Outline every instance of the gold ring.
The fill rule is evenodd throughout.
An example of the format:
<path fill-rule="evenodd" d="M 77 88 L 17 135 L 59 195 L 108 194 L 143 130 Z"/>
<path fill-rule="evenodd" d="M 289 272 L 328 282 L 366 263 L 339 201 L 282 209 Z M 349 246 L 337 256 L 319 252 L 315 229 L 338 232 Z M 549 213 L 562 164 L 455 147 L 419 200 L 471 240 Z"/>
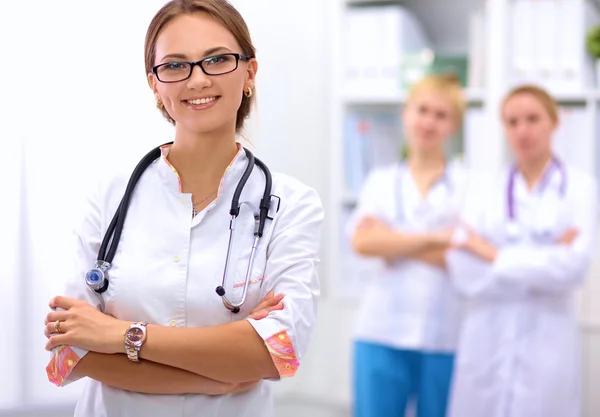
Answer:
<path fill-rule="evenodd" d="M 60 326 L 60 322 L 61 323 L 58 319 L 54 324 L 54 332 L 57 333 L 62 333 Z"/>

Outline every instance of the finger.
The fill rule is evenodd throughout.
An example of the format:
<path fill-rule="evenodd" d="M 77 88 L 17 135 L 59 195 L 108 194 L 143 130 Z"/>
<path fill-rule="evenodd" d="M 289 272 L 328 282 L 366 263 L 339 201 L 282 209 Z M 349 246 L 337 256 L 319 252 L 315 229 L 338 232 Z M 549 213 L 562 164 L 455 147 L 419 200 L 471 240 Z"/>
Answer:
<path fill-rule="evenodd" d="M 263 309 L 257 310 L 250 315 L 251 318 L 258 320 L 265 318 L 271 313 L 269 312 L 281 310 L 285 307 L 284 306 L 283 302 L 281 302 L 277 304 L 278 305 L 268 307 Z"/>
<path fill-rule="evenodd" d="M 260 302 L 262 303 L 263 302 L 268 300 L 273 297 L 274 293 L 274 292 L 272 289 L 266 296 L 262 298 Z"/>
<path fill-rule="evenodd" d="M 265 318 L 268 316 L 268 312 L 264 310 L 260 310 L 249 315 L 249 318 L 256 320 L 260 320 Z"/>
<path fill-rule="evenodd" d="M 281 302 L 276 305 L 272 307 L 269 308 L 269 311 L 273 311 L 282 310 L 284 308 L 284 304 L 285 303 Z"/>
<path fill-rule="evenodd" d="M 261 310 L 267 306 L 269 305 L 269 300 L 264 299 L 255 306 L 252 311 L 253 312 Z"/>
<path fill-rule="evenodd" d="M 280 302 L 283 298 L 283 294 L 278 294 L 277 296 L 273 296 L 270 298 L 266 299 L 266 298 L 258 304 L 255 308 L 255 310 L 259 310 L 265 308 L 269 306 L 275 305 Z"/>
<path fill-rule="evenodd" d="M 273 307 L 274 306 L 281 302 L 281 300 L 285 297 L 281 294 L 279 294 L 271 299 L 262 306 L 261 305 L 261 309 Z"/>
<path fill-rule="evenodd" d="M 59 332 L 56 331 L 56 322 L 51 322 L 46 324 L 45 328 L 48 333 L 50 336 L 54 334 L 63 334 L 67 332 L 67 329 L 68 325 L 64 322 L 61 321 L 59 327 Z"/>
<path fill-rule="evenodd" d="M 251 382 L 246 382 L 238 384 L 234 390 L 231 392 L 236 393 L 240 393 L 248 390 L 252 388 L 258 384 L 258 381 L 253 381 Z"/>
<path fill-rule="evenodd" d="M 52 323 L 56 322 L 57 320 L 60 321 L 65 321 L 67 318 L 67 311 L 52 311 L 46 315 L 45 324 Z"/>
<path fill-rule="evenodd" d="M 373 217 L 367 216 L 368 217 L 364 217 L 358 221 L 357 226 L 358 227 L 360 228 L 371 227 L 380 223 L 381 222 L 377 219 Z"/>
<path fill-rule="evenodd" d="M 70 335 L 64 334 L 60 334 L 56 335 L 51 335 L 48 340 L 45 347 L 47 351 L 49 351 L 58 346 L 63 345 L 69 345 L 71 341 L 70 339 L 71 339 Z"/>
<path fill-rule="evenodd" d="M 54 309 L 57 308 L 62 308 L 66 310 L 70 309 L 71 308 L 75 305 L 81 302 L 78 300 L 62 296 L 57 296 L 50 300 L 49 306 Z"/>

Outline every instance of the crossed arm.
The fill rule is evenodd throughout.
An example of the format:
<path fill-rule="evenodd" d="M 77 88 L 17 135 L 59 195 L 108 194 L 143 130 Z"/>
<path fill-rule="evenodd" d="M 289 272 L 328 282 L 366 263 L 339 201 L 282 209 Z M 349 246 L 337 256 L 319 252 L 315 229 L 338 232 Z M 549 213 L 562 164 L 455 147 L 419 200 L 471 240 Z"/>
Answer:
<path fill-rule="evenodd" d="M 374 217 L 364 217 L 358 225 L 352 239 L 353 248 L 358 253 L 365 256 L 379 257 L 389 260 L 400 258 L 409 258 L 427 263 L 445 269 L 445 252 L 449 247 L 451 239 L 451 231 L 447 230 L 431 233 L 399 233 L 393 230 L 380 220 Z"/>
<path fill-rule="evenodd" d="M 130 362 L 123 353 L 124 334 L 130 323 L 121 321 L 100 312 L 86 302 L 57 296 L 49 305 L 53 308 L 59 307 L 64 310 L 50 312 L 46 319 L 45 335 L 49 338 L 46 348 L 49 350 L 60 345 L 77 346 L 90 352 L 78 361 L 69 376 L 69 380 L 76 380 L 83 377 L 89 377 L 115 388 L 147 394 L 196 394 L 219 395 L 244 391 L 251 388 L 263 378 L 278 378 L 278 372 L 263 341 L 247 320 L 207 328 L 170 328 L 148 325 L 148 338 L 140 353 L 143 359 L 138 363 Z M 282 295 L 269 294 L 258 304 L 249 317 L 258 320 L 265 318 L 271 311 L 283 309 Z M 61 334 L 52 334 L 56 320 L 61 321 Z M 198 352 L 204 352 L 211 360 L 199 360 Z M 179 346 L 176 353 L 169 346 Z"/>

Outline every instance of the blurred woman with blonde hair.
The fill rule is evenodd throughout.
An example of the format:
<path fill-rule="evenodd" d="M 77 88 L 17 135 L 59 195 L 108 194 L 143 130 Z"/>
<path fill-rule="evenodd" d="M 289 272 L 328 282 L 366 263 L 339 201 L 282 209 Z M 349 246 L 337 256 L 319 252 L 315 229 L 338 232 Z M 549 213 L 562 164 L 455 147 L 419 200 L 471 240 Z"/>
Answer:
<path fill-rule="evenodd" d="M 453 77 L 432 74 L 416 84 L 409 93 L 402 115 L 408 152 L 406 160 L 389 166 L 375 169 L 370 173 L 362 189 L 357 209 L 350 225 L 353 247 L 358 254 L 383 260 L 383 269 L 370 282 L 359 313 L 354 350 L 354 408 L 356 417 L 370 417 L 403 416 L 410 400 L 416 399 L 418 417 L 443 417 L 445 413 L 459 325 L 459 302 L 445 272 L 444 252 L 448 248 L 465 181 L 465 171 L 458 163 L 450 163 L 446 155 L 446 143 L 460 128 L 465 108 L 463 89 Z"/>

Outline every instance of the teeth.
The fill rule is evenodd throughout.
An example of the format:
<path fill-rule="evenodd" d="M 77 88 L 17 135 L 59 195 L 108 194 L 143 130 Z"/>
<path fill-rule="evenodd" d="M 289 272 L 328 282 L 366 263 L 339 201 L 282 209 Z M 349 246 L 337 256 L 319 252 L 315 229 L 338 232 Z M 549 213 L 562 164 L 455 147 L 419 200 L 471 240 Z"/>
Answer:
<path fill-rule="evenodd" d="M 195 105 L 205 104 L 213 101 L 216 100 L 216 97 L 209 97 L 211 98 L 206 98 L 190 100 L 186 100 L 188 101 L 188 103 Z"/>

